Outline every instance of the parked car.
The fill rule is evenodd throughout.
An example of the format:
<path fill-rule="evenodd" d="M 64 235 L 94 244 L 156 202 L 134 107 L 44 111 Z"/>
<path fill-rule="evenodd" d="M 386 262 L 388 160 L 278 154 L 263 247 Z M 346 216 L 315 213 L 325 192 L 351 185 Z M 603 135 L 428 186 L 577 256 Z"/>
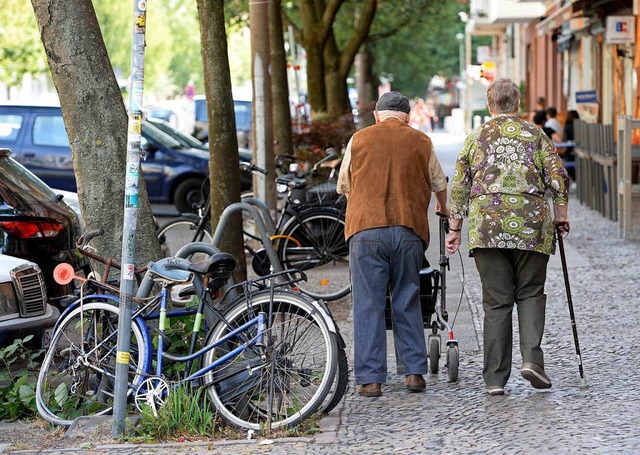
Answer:
<path fill-rule="evenodd" d="M 0 253 L 0 344 L 29 333 L 37 332 L 53 326 L 60 315 L 60 309 L 48 303 L 43 274 L 38 265 L 30 261 L 6 255 Z"/>
<path fill-rule="evenodd" d="M 167 122 L 163 120 L 155 118 L 148 118 L 147 120 L 161 130 L 180 142 L 186 147 L 209 151 L 209 147 L 208 143 L 204 143 L 196 138 L 192 136 L 185 134 L 174 128 Z M 252 187 L 252 173 L 244 168 L 241 172 L 241 178 L 242 192 L 250 191 Z M 240 162 L 251 162 L 253 157 L 251 150 L 240 148 L 238 150 Z"/>
<path fill-rule="evenodd" d="M 52 187 L 68 191 L 76 191 L 76 184 L 70 149 L 60 107 L 46 106 L 0 105 L 0 147 L 10 148 L 13 152 L 15 159 L 26 167 Z M 148 121 L 144 121 L 142 127 L 142 137 L 141 146 L 147 155 L 141 164 L 150 200 L 159 203 L 173 203 L 180 212 L 193 211 L 193 205 L 201 200 L 201 184 L 209 174 L 208 165 L 209 155 L 207 151 L 186 146 Z"/>
<path fill-rule="evenodd" d="M 88 261 L 76 255 L 75 242 L 82 230 L 76 212 L 66 204 L 64 195 L 55 192 L 32 173 L 13 159 L 8 149 L 0 149 L 0 246 L 0 332 L 46 327 L 54 321 L 65 306 L 64 298 L 74 290 L 72 283 L 62 286 L 53 281 L 53 270 L 61 262 L 71 263 L 78 271 L 88 271 Z M 50 302 L 57 310 L 50 309 Z"/>
<path fill-rule="evenodd" d="M 244 148 L 251 149 L 251 129 L 252 125 L 251 120 L 251 101 L 247 101 L 234 99 L 234 108 L 236 128 L 238 139 L 238 143 L 239 147 Z M 195 115 L 195 124 L 193 136 L 204 142 L 208 142 L 208 119 L 206 101 L 205 96 L 196 96 L 194 99 Z"/>

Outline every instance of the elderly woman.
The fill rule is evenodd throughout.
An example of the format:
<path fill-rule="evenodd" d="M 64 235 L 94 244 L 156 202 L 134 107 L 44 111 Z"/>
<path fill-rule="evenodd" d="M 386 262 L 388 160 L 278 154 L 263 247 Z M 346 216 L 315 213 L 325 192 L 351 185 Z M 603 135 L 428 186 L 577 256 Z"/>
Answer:
<path fill-rule="evenodd" d="M 521 375 L 535 388 L 550 388 L 552 383 L 545 372 L 541 343 L 545 321 L 546 296 L 544 292 L 547 264 L 554 247 L 554 223 L 565 222 L 568 231 L 567 198 L 567 176 L 561 160 L 552 142 L 540 128 L 518 117 L 519 93 L 517 85 L 509 79 L 498 79 L 487 89 L 487 104 L 493 118 L 470 134 L 457 160 L 455 174 L 450 188 L 451 200 L 451 229 L 446 241 L 448 252 L 453 253 L 459 248 L 463 218 L 469 217 L 468 244 L 482 282 L 484 317 L 484 362 L 483 375 L 487 391 L 492 395 L 502 395 L 511 372 L 512 354 L 512 312 L 514 303 L 518 305 L 518 315 L 522 361 Z M 546 189 L 551 191 L 555 216 L 553 220 L 545 196 Z"/>

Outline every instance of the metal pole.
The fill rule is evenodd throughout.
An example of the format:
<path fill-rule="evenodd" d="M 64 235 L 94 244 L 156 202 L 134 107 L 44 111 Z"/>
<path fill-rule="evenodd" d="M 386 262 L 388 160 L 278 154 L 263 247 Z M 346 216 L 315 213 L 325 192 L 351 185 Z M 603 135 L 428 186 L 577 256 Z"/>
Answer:
<path fill-rule="evenodd" d="M 133 0 L 133 30 L 130 85 L 129 96 L 129 114 L 127 144 L 127 153 L 122 244 L 120 287 L 120 301 L 117 344 L 112 433 L 113 438 L 121 436 L 124 432 L 126 415 L 130 350 L 132 304 L 134 285 L 134 267 L 138 200 L 138 186 L 140 179 L 140 149 L 142 117 L 144 66 L 144 56 L 146 21 L 146 0 Z"/>
<path fill-rule="evenodd" d="M 300 113 L 299 105 L 301 101 L 300 90 L 299 73 L 297 45 L 295 41 L 293 25 L 288 25 L 288 31 L 289 45 L 291 56 L 292 66 L 294 73 L 295 78 L 296 96 L 296 120 L 298 128 L 298 132 L 301 132 L 302 120 Z"/>

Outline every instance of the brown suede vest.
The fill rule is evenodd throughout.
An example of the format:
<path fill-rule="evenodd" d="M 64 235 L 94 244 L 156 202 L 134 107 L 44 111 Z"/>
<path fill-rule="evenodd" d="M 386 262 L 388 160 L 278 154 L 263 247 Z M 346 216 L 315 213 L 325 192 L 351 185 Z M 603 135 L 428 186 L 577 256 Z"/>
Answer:
<path fill-rule="evenodd" d="M 429 171 L 429 162 L 433 149 L 431 141 L 425 134 L 392 117 L 380 123 L 357 132 L 353 137 L 351 148 L 351 187 L 349 194 L 346 219 L 345 236 L 348 239 L 357 232 L 374 228 L 400 225 L 409 227 L 429 245 L 428 208 L 432 192 Z"/>

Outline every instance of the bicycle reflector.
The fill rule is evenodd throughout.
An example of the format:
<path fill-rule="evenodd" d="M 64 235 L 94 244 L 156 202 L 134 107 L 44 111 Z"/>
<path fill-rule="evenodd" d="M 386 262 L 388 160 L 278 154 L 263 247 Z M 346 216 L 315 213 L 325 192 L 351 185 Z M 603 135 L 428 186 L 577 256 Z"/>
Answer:
<path fill-rule="evenodd" d="M 43 238 L 51 238 L 57 236 L 63 229 L 63 224 L 55 221 L 50 221 L 30 220 L 28 221 L 6 221 L 0 222 L 0 228 L 10 235 L 20 239 Z"/>

